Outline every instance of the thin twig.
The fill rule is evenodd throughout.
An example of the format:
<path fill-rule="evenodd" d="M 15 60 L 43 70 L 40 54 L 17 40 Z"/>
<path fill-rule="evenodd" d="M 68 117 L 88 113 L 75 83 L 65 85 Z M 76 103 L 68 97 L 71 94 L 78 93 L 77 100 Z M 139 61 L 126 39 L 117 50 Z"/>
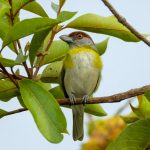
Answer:
<path fill-rule="evenodd" d="M 19 108 L 21 109 L 14 110 L 7 113 L 6 116 L 18 113 L 23 112 L 28 110 L 25 108 Z"/>
<path fill-rule="evenodd" d="M 8 77 L 16 86 L 18 89 L 18 84 L 16 80 L 8 73 L 4 66 L 0 63 L 0 67 L 3 71 L 3 73 L 5 73 Z"/>
<path fill-rule="evenodd" d="M 143 41 L 143 42 L 149 46 L 150 46 L 150 41 L 148 40 L 141 34 L 130 24 L 129 24 L 125 18 L 118 13 L 116 9 L 112 6 L 108 0 L 102 0 L 102 1 L 105 5 L 114 15 L 118 20 L 118 21 L 124 25 L 126 27 L 139 39 Z"/>
<path fill-rule="evenodd" d="M 29 78 L 30 78 L 31 80 L 32 76 L 28 67 L 26 61 L 22 63 L 26 71 Z"/>
<path fill-rule="evenodd" d="M 119 102 L 125 100 L 130 100 L 128 99 L 139 95 L 141 95 L 145 93 L 145 92 L 150 90 L 150 85 L 148 85 L 138 88 L 132 89 L 128 91 L 116 94 L 110 96 L 100 97 L 91 98 L 85 103 L 87 104 L 91 104 L 106 103 L 114 103 Z M 67 98 L 63 99 L 57 99 L 58 103 L 63 106 L 68 105 L 70 105 L 70 103 L 69 99 L 65 99 Z M 20 108 L 22 109 L 19 109 L 9 112 L 8 116 L 9 115 L 22 112 L 22 111 L 26 111 L 28 109 L 24 108 Z M 77 98 L 76 101 L 76 105 L 82 104 L 82 100 L 81 98 Z"/>

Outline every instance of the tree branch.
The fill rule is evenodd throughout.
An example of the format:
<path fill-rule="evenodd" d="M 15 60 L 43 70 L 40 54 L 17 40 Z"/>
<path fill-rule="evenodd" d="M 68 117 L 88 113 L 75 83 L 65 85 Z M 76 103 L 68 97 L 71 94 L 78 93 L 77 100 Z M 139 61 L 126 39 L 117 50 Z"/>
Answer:
<path fill-rule="evenodd" d="M 150 90 L 150 85 L 148 85 L 138 88 L 132 89 L 128 91 L 116 94 L 110 96 L 100 97 L 91 98 L 85 103 L 87 104 L 91 104 L 106 103 L 114 103 L 122 101 L 127 99 L 130 98 L 140 95 L 144 94 L 145 92 Z M 69 105 L 70 105 L 70 103 L 69 99 L 65 98 L 66 99 L 57 99 L 59 104 L 62 106 Z M 22 108 L 8 112 L 7 116 L 8 115 L 10 115 L 18 113 L 25 111 L 27 111 L 27 109 L 25 108 Z M 76 105 L 82 104 L 82 102 L 81 98 L 77 98 L 76 101 Z"/>
<path fill-rule="evenodd" d="M 150 46 L 150 41 L 149 41 L 141 34 L 130 24 L 128 23 L 124 17 L 120 15 L 114 7 L 110 4 L 108 0 L 102 0 L 102 1 L 105 5 L 114 15 L 120 23 L 121 23 L 131 31 L 137 38 L 141 40 L 146 44 L 149 46 Z"/>

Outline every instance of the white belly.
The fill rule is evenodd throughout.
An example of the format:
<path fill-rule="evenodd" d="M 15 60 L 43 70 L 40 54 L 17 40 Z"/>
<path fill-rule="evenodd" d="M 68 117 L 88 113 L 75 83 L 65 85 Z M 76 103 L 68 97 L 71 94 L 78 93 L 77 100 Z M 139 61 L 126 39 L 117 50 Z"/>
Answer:
<path fill-rule="evenodd" d="M 73 68 L 66 69 L 65 71 L 65 75 L 64 82 L 66 91 L 68 95 L 74 94 L 77 97 L 82 97 L 85 95 L 91 95 L 94 91 L 98 83 L 98 82 L 100 75 L 100 69 L 95 67 L 94 68 L 93 61 L 93 55 L 91 55 L 91 53 L 86 52 L 82 52 L 80 53 L 75 55 L 74 54 L 72 58 L 74 66 Z"/>

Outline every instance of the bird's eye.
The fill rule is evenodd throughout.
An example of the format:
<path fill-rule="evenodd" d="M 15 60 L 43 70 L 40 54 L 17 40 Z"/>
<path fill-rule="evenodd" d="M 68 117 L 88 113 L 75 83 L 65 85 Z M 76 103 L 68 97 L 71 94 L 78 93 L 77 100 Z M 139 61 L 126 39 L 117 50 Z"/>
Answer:
<path fill-rule="evenodd" d="M 79 39 L 83 38 L 83 35 L 82 34 L 78 34 L 77 37 Z"/>

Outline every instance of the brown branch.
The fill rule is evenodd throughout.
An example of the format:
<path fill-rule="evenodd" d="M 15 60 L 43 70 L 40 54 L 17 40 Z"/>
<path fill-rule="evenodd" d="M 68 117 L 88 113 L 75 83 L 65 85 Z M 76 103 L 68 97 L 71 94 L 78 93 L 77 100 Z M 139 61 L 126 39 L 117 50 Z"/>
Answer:
<path fill-rule="evenodd" d="M 100 97 L 91 98 L 85 103 L 87 104 L 91 104 L 106 103 L 114 103 L 122 101 L 136 96 L 144 94 L 145 92 L 150 90 L 150 85 L 145 85 L 147 86 L 139 87 L 141 88 L 132 89 L 128 91 L 116 94 L 110 96 Z M 70 103 L 69 99 L 65 98 L 67 99 L 57 99 L 58 102 L 61 106 L 70 105 Z M 9 115 L 18 113 L 28 110 L 25 108 L 20 108 L 22 109 L 18 109 L 10 112 L 9 111 L 7 115 Z M 81 98 L 77 98 L 76 101 L 76 105 L 82 104 L 82 102 Z"/>
<path fill-rule="evenodd" d="M 26 71 L 29 78 L 30 80 L 32 77 L 32 76 L 30 71 L 27 65 L 26 61 L 22 63 Z"/>
<path fill-rule="evenodd" d="M 102 0 L 102 1 L 105 5 L 114 15 L 118 20 L 120 23 L 121 23 L 131 31 L 137 38 L 141 40 L 146 44 L 149 46 L 150 46 L 150 41 L 148 40 L 141 34 L 130 24 L 128 23 L 124 17 L 120 15 L 114 7 L 110 4 L 108 0 Z"/>

